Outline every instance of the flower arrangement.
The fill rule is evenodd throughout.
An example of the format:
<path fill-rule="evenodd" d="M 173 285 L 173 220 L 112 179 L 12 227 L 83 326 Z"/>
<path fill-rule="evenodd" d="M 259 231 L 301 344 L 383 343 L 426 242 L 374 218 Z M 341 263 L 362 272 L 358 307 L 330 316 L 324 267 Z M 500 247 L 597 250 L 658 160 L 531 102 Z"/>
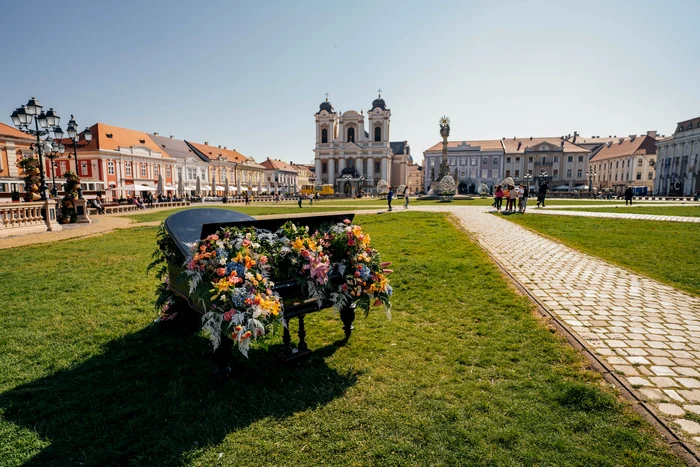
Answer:
<path fill-rule="evenodd" d="M 275 281 L 293 279 L 297 281 L 306 298 L 315 299 L 319 305 L 330 302 L 335 310 L 354 304 L 368 314 L 371 306 L 384 306 L 389 318 L 392 289 L 386 276 L 393 271 L 385 269 L 390 263 L 381 262 L 378 251 L 370 247 L 370 236 L 359 226 L 346 222 L 328 225 L 312 233 L 308 228 L 287 221 L 276 233 L 253 228 L 224 228 L 191 246 L 190 256 L 183 260 L 190 296 L 204 304 L 206 310 L 202 318 L 202 326 L 208 333 L 215 348 L 219 346 L 222 338 L 231 338 L 245 357 L 252 341 L 269 335 L 279 323 L 283 325 L 284 302 L 275 289 Z M 158 239 L 159 247 L 149 268 L 178 259 L 173 242 L 161 226 Z M 169 321 L 177 311 L 172 307 L 174 295 L 165 280 L 159 288 L 159 297 L 156 303 L 161 321 Z M 158 276 L 164 278 L 167 270 L 164 266 L 159 269 Z"/>
<path fill-rule="evenodd" d="M 77 219 L 77 213 L 75 207 L 75 200 L 78 199 L 78 189 L 80 185 L 80 179 L 73 171 L 66 171 L 64 174 L 66 181 L 63 188 L 65 195 L 61 202 L 61 208 L 59 214 L 62 223 L 74 223 Z"/>
<path fill-rule="evenodd" d="M 32 201 L 36 201 L 41 198 L 39 186 L 40 180 L 40 171 L 38 159 L 32 158 L 23 158 L 16 161 L 16 166 L 22 171 L 25 184 L 25 191 L 24 200 L 28 202 Z"/>

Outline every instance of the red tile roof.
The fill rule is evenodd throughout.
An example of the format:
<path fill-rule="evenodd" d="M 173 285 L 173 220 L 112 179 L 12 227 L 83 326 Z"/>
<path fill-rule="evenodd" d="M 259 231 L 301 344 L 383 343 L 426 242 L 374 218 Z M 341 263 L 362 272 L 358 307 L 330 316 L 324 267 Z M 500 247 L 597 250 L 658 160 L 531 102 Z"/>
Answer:
<path fill-rule="evenodd" d="M 645 155 L 656 154 L 656 139 L 646 135 L 635 137 L 633 142 L 630 137 L 624 138 L 619 138 L 608 146 L 606 143 L 595 155 L 590 162 L 605 160 L 620 157 L 636 155 Z"/>
<path fill-rule="evenodd" d="M 147 133 L 114 126 L 101 123 L 97 123 L 89 128 L 93 136 L 92 141 L 81 150 L 118 150 L 119 147 L 145 147 L 155 152 L 161 153 L 164 158 L 171 158 L 164 149 L 152 140 Z"/>
<path fill-rule="evenodd" d="M 35 137 L 31 136 L 10 126 L 0 122 L 0 136 L 10 137 L 20 139 L 35 140 Z"/>
<path fill-rule="evenodd" d="M 280 160 L 278 160 L 267 158 L 267 160 L 262 162 L 261 165 L 269 169 L 274 169 L 293 172 L 298 172 L 296 168 L 289 164 Z"/>
<path fill-rule="evenodd" d="M 232 162 L 241 163 L 245 162 L 249 159 L 237 151 L 199 143 L 188 141 L 188 142 L 207 157 L 213 160 L 217 160 L 222 155 L 227 161 Z"/>

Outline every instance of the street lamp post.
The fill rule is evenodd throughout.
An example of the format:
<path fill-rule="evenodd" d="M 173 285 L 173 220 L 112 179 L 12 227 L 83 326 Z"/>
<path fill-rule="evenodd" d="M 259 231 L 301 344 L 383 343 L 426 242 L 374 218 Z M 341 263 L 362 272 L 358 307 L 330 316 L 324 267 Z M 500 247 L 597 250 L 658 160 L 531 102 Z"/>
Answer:
<path fill-rule="evenodd" d="M 42 144 L 41 137 L 47 135 L 52 131 L 59 130 L 61 135 L 59 124 L 60 118 L 56 112 L 51 108 L 46 112 L 42 111 L 42 106 L 36 98 L 32 97 L 27 104 L 16 109 L 11 115 L 13 123 L 21 131 L 31 135 L 36 136 L 36 147 L 39 159 L 40 179 L 40 194 L 42 202 L 47 200 L 45 177 L 43 159 L 43 152 L 44 148 Z M 33 118 L 35 125 L 35 129 L 30 128 Z"/>
<path fill-rule="evenodd" d="M 587 171 L 587 175 L 589 179 L 589 187 L 588 185 L 589 191 L 589 198 L 593 198 L 593 191 L 592 182 L 593 178 L 597 175 L 597 173 L 595 169 L 590 169 Z"/>
<path fill-rule="evenodd" d="M 533 177 L 531 172 L 527 172 L 523 177 L 525 180 L 528 191 L 529 192 L 531 188 L 530 181 L 532 178 Z"/>
<path fill-rule="evenodd" d="M 67 127 L 67 131 L 68 135 L 72 142 L 74 153 L 75 165 L 76 167 L 75 172 L 76 176 L 80 177 L 79 172 L 79 164 L 77 152 L 78 144 L 81 136 L 78 131 L 78 127 L 73 115 L 72 115 Z M 82 134 L 83 137 L 88 144 L 89 144 L 92 139 L 92 135 L 88 127 L 86 127 Z M 78 190 L 78 195 L 79 199 L 83 199 L 82 189 L 79 185 Z"/>
<path fill-rule="evenodd" d="M 50 142 L 51 138 L 48 138 L 44 143 L 45 147 L 44 148 L 46 155 L 51 161 L 51 166 L 52 186 L 51 193 L 54 198 L 57 196 L 58 189 L 57 191 L 55 180 L 55 159 L 61 156 L 65 153 L 65 146 L 59 142 L 62 136 L 62 132 L 59 126 L 55 131 L 56 138 Z"/>

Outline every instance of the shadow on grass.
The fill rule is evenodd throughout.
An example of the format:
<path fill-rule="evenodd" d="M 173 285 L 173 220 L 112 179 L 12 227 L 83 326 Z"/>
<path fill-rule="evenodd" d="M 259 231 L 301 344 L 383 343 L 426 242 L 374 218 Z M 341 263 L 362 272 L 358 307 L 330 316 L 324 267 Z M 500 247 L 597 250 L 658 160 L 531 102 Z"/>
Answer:
<path fill-rule="evenodd" d="M 249 360 L 237 358 L 232 380 L 222 384 L 214 379 L 209 340 L 182 329 L 166 330 L 150 327 L 108 344 L 102 353 L 72 368 L 15 388 L 0 395 L 0 410 L 4 410 L 4 419 L 33 431 L 49 442 L 49 446 L 29 460 L 25 465 L 153 465 L 158 464 L 179 465 L 188 461 L 187 452 L 220 443 L 226 436 L 265 418 L 283 419 L 297 412 L 323 405 L 343 395 L 357 380 L 356 373 L 341 374 L 326 365 L 324 358 L 333 354 L 344 341 L 338 341 L 314 352 L 308 360 L 294 364 L 280 365 L 275 360 L 280 350 L 276 345 L 266 350 L 251 350 Z"/>

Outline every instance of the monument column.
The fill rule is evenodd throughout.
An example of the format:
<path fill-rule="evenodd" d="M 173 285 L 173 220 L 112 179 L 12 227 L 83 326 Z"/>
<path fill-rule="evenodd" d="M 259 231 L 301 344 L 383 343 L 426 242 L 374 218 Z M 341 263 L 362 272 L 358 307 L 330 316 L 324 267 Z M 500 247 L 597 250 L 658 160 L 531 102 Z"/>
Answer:
<path fill-rule="evenodd" d="M 328 174 L 328 184 L 332 185 L 334 188 L 335 184 L 335 161 L 333 158 L 329 158 L 328 161 L 327 166 Z"/>

